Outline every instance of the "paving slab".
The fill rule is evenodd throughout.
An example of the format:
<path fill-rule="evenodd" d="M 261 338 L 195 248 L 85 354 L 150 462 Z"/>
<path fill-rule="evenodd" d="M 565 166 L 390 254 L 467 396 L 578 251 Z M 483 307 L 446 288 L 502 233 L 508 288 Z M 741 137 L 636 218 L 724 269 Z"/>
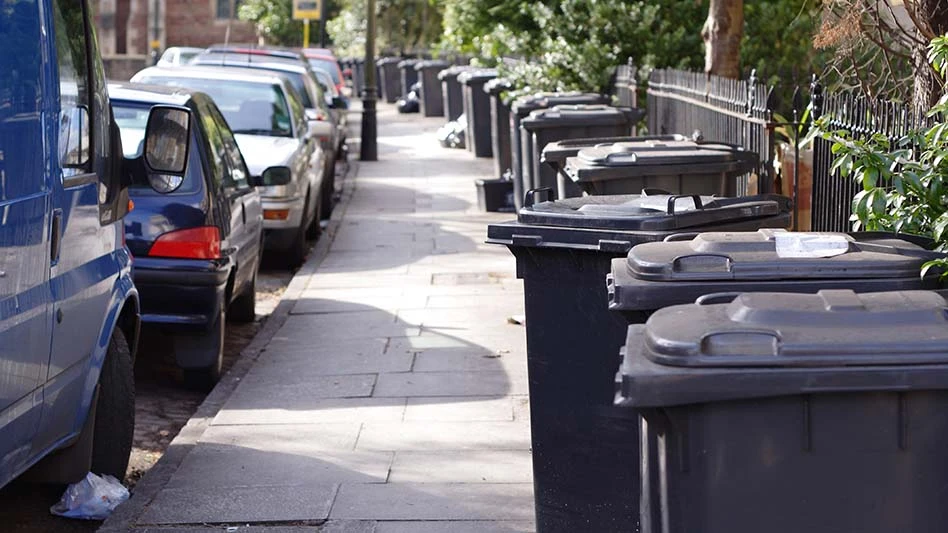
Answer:
<path fill-rule="evenodd" d="M 398 422 L 404 420 L 405 406 L 405 399 L 399 398 L 325 398 L 308 400 L 304 407 L 245 407 L 254 404 L 260 405 L 266 402 L 244 402 L 244 407 L 237 403 L 232 404 L 217 414 L 213 421 L 214 425 L 285 425 L 308 424 L 331 424 L 372 421 L 379 422 Z M 353 446 L 360 427 L 357 423 L 354 428 Z"/>
<path fill-rule="evenodd" d="M 449 403 L 438 402 L 439 398 L 423 397 L 407 398 L 406 406 L 403 419 L 407 422 L 427 421 L 432 422 L 497 421 L 514 421 L 514 409 L 523 397 L 513 396 L 501 397 L 475 397 Z"/>
<path fill-rule="evenodd" d="M 218 488 L 212 491 L 189 488 L 164 488 L 139 519 L 143 524 L 182 524 L 258 522 L 278 522 L 327 519 L 338 489 L 338 484 L 317 484 L 257 487 Z"/>
<path fill-rule="evenodd" d="M 365 450 L 392 451 L 410 450 L 420 451 L 459 450 L 528 450 L 530 446 L 529 424 L 521 421 L 507 422 L 411 422 L 397 423 L 365 422 L 356 448 Z M 443 399 L 442 403 L 449 405 L 453 402 L 449 399 Z"/>
<path fill-rule="evenodd" d="M 378 375 L 373 397 L 463 397 L 513 394 L 517 395 L 528 394 L 528 389 L 525 376 L 511 376 L 498 367 L 492 371 L 476 372 L 467 371 L 435 372 L 415 372 Z"/>
<path fill-rule="evenodd" d="M 342 484 L 331 513 L 332 518 L 371 518 L 382 520 L 530 520 L 533 516 L 532 503 L 533 499 L 532 484 L 493 484 L 479 483 L 457 484 L 424 483 Z"/>
<path fill-rule="evenodd" d="M 400 451 L 396 453 L 389 480 L 393 483 L 532 483 L 531 454 L 528 450 L 479 450 L 475 451 L 444 451 L 430 452 Z"/>
<path fill-rule="evenodd" d="M 471 521 L 392 521 L 378 522 L 375 533 L 441 533 L 445 532 L 458 533 L 527 533 L 535 531 L 535 524 L 531 521 L 492 521 L 486 520 L 480 521 L 475 520 Z"/>

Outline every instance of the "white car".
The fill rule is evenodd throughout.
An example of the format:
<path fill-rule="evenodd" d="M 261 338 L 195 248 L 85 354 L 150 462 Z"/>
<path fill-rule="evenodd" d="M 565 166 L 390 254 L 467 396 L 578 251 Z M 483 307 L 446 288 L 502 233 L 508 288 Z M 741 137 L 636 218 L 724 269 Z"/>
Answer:
<path fill-rule="evenodd" d="M 192 47 L 168 47 L 163 53 L 156 66 L 179 66 L 188 64 L 194 57 L 201 53 L 205 49 Z"/>

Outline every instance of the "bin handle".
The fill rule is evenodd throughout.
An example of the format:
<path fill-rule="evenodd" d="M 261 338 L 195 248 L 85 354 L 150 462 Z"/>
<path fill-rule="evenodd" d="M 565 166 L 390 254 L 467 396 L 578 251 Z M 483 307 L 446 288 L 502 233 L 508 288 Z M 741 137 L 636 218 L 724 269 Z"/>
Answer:
<path fill-rule="evenodd" d="M 525 194 L 523 203 L 524 207 L 531 207 L 537 203 L 536 198 L 545 192 L 545 201 L 555 200 L 555 193 L 551 187 L 542 187 L 528 190 Z"/>
<path fill-rule="evenodd" d="M 716 293 L 712 293 L 703 295 L 696 299 L 695 304 L 698 305 L 709 305 L 729 303 L 741 294 L 741 292 L 720 292 Z"/>
<path fill-rule="evenodd" d="M 683 232 L 681 233 L 677 233 L 666 236 L 663 240 L 663 242 L 672 242 L 681 241 L 692 240 L 700 234 L 699 232 Z"/>
<path fill-rule="evenodd" d="M 671 192 L 663 189 L 657 188 L 651 188 L 647 187 L 642 189 L 642 194 L 647 196 L 658 195 L 671 195 Z"/>
<path fill-rule="evenodd" d="M 701 200 L 700 195 L 673 195 L 668 198 L 667 209 L 667 215 L 675 215 L 675 204 L 678 199 L 686 198 L 690 198 L 693 200 L 696 210 L 700 210 L 704 208 Z"/>

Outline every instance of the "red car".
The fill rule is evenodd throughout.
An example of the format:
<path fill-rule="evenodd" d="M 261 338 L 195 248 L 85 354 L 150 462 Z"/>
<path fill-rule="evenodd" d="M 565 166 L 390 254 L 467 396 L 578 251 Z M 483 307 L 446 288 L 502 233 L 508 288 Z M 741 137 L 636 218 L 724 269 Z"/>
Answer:
<path fill-rule="evenodd" d="M 303 48 L 302 52 L 313 68 L 322 70 L 328 72 L 332 78 L 336 86 L 337 90 L 341 93 L 345 85 L 342 72 L 335 56 L 328 50 L 324 48 Z"/>

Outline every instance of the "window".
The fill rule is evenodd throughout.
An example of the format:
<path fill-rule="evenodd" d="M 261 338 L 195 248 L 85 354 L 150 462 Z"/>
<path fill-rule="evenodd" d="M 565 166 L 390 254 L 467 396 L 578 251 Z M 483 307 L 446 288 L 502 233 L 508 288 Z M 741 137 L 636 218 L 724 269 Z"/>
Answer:
<path fill-rule="evenodd" d="M 225 187 L 230 187 L 242 190 L 250 188 L 249 175 L 246 165 L 235 139 L 226 121 L 212 102 L 207 108 L 208 114 L 216 124 L 215 128 L 217 131 L 223 144 L 224 152 L 228 166 L 230 170 L 230 174 L 226 176 L 224 181 Z"/>
<path fill-rule="evenodd" d="M 58 0 L 53 3 L 54 28 L 58 63 L 61 107 L 59 121 L 59 147 L 58 154 L 64 177 L 89 172 L 90 148 L 90 124 L 88 74 L 89 62 L 83 10 L 83 3 L 72 0 Z"/>
<path fill-rule="evenodd" d="M 219 19 L 227 19 L 231 18 L 231 3 L 233 3 L 233 18 L 237 18 L 238 10 L 243 0 L 216 0 L 217 10 L 216 17 Z"/>

